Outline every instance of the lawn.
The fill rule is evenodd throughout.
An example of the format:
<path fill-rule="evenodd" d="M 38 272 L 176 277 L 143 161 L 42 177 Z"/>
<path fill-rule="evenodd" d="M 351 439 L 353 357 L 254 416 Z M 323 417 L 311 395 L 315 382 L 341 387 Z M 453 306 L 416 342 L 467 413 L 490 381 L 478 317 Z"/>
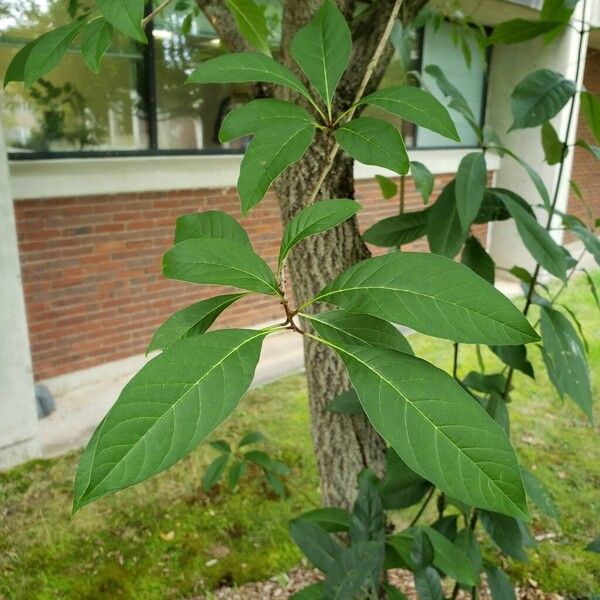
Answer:
<path fill-rule="evenodd" d="M 219 431 L 217 437 L 235 441 L 245 432 L 257 429 L 268 435 L 268 451 L 291 466 L 287 500 L 281 501 L 269 490 L 258 472 L 248 474 L 237 493 L 221 488 L 206 496 L 199 485 L 208 462 L 218 454 L 206 444 L 177 466 L 146 483 L 101 500 L 71 518 L 71 488 L 78 457 L 77 452 L 54 460 L 34 461 L 0 476 L 0 598 L 15 600 L 70 600 L 118 598 L 152 599 L 189 598 L 222 583 L 237 583 L 269 577 L 296 565 L 301 556 L 287 536 L 287 520 L 319 501 L 317 478 L 311 447 L 304 377 L 295 375 L 249 393 L 236 413 Z M 600 534 L 600 448 L 597 425 L 593 430 L 569 399 L 562 405 L 546 377 L 539 351 L 532 347 L 529 352 L 538 376 L 535 383 L 518 373 L 511 404 L 512 438 L 525 466 L 534 471 L 550 490 L 562 515 L 557 523 L 534 512 L 533 528 L 537 535 L 550 534 L 531 551 L 528 564 L 509 563 L 509 569 L 518 581 L 535 580 L 545 591 L 557 591 L 574 598 L 600 592 L 600 555 L 582 550 L 587 542 Z M 578 280 L 564 297 L 582 320 L 590 345 L 590 361 L 595 367 L 595 390 L 600 386 L 600 318 L 584 280 Z M 449 370 L 452 353 L 451 343 L 415 335 L 410 338 L 416 353 Z M 471 348 L 462 348 L 463 375 L 476 366 L 476 357 Z M 498 366 L 496 359 L 488 352 L 484 359 L 490 371 Z M 410 514 L 397 517 L 400 521 L 409 519 Z M 600 287 L 600 272 L 594 278 Z"/>

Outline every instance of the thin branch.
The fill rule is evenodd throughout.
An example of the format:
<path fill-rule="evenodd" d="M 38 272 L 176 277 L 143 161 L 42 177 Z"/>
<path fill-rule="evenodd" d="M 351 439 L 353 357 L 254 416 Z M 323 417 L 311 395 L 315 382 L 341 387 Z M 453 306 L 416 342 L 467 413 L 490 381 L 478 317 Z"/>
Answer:
<path fill-rule="evenodd" d="M 362 98 L 375 69 L 376 68 L 388 42 L 396 19 L 402 4 L 403 0 L 396 0 L 393 6 L 387 23 L 378 45 L 370 61 L 367 66 L 362 80 L 360 84 L 351 107 L 346 113 L 349 121 L 351 120 L 358 107 L 358 104 Z M 307 206 L 313 204 L 316 200 L 318 193 L 331 169 L 340 147 L 336 141 L 328 156 L 318 179 L 307 201 Z"/>
<path fill-rule="evenodd" d="M 148 23 L 156 16 L 164 10 L 167 6 L 173 2 L 173 0 L 164 0 L 160 5 L 145 17 L 141 20 L 142 28 L 145 28 Z"/>
<path fill-rule="evenodd" d="M 415 525 L 423 514 L 434 494 L 436 489 L 434 485 L 431 490 L 428 494 L 417 513 L 414 518 L 410 521 L 409 528 Z"/>

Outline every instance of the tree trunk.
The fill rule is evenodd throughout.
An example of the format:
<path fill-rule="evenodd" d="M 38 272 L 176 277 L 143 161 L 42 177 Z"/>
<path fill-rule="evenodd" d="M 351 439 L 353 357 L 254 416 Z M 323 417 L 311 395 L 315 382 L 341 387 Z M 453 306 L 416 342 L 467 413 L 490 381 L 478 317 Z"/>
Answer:
<path fill-rule="evenodd" d="M 325 504 L 350 508 L 356 495 L 356 476 L 366 466 L 382 475 L 385 467 L 385 443 L 364 417 L 342 415 L 326 411 L 327 404 L 340 393 L 350 388 L 350 382 L 342 361 L 331 350 L 305 337 L 305 361 L 311 416 L 311 430 L 321 482 L 322 497 Z M 357 222 L 354 218 L 331 231 L 305 241 L 292 252 L 288 263 L 295 300 L 300 303 L 312 297 L 336 276 L 357 262 L 368 257 L 369 253 L 359 234 Z M 368 15 L 352 24 L 353 50 L 349 68 L 340 83 L 335 101 L 334 113 L 344 110 L 352 104 L 365 71 L 388 20 L 393 0 L 379 0 Z M 315 142 L 303 158 L 287 170 L 275 183 L 283 222 L 287 223 L 305 206 L 333 145 L 332 138 L 318 132 Z M 285 0 L 280 60 L 307 82 L 290 55 L 291 40 L 299 28 L 306 24 L 321 4 L 321 0 Z M 354 198 L 353 161 L 341 151 L 318 193 L 318 200 L 333 198 Z M 231 51 L 248 50 L 248 44 L 239 34 L 222 0 L 197 0 Z M 369 83 L 367 93 L 376 89 L 392 55 L 392 47 L 388 45 Z M 336 0 L 350 24 L 356 7 L 356 0 Z M 276 93 L 283 98 L 298 101 L 298 97 L 291 97 L 288 89 L 277 89 Z M 407 7 L 421 7 L 425 0 L 404 0 Z M 321 310 L 325 307 L 311 306 L 308 310 Z"/>
<path fill-rule="evenodd" d="M 367 466 L 380 474 L 384 472 L 385 456 L 385 444 L 364 416 L 351 416 L 329 412 L 326 407 L 334 397 L 351 387 L 345 367 L 337 355 L 325 346 L 304 337 L 306 375 L 308 384 L 311 419 L 311 432 L 320 476 L 322 497 L 325 504 L 349 508 L 354 500 L 357 474 Z M 352 265 L 370 255 L 360 238 L 356 221 L 352 219 L 335 229 L 305 241 L 292 252 L 288 263 L 295 299 L 300 304 L 317 294 L 328 282 Z M 304 206 L 332 146 L 331 140 L 321 135 L 302 160 L 291 167 L 277 182 L 275 187 L 280 200 L 282 219 L 286 223 Z M 336 163 L 320 190 L 319 198 L 354 198 L 354 190 L 351 159 L 342 156 Z M 313 311 L 323 309 L 314 305 L 306 310 Z"/>

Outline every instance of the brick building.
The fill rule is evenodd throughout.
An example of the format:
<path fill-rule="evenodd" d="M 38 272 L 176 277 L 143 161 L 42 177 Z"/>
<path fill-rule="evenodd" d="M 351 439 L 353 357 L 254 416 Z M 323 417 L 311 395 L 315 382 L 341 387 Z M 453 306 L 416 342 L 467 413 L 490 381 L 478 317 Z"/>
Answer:
<path fill-rule="evenodd" d="M 220 209 L 241 218 L 235 186 L 242 148 L 220 146 L 212 133 L 222 117 L 223 106 L 242 101 L 244 90 L 225 86 L 173 100 L 172 85 L 178 83 L 172 74 L 160 79 L 176 47 L 167 20 L 154 32 L 155 51 L 162 49 L 162 59 L 148 66 L 148 56 L 135 56 L 136 69 L 152 68 L 155 83 L 143 118 L 129 104 L 133 91 L 119 100 L 120 114 L 111 102 L 104 107 L 97 89 L 86 114 L 106 114 L 106 123 L 95 122 L 87 131 L 88 145 L 77 147 L 73 134 L 51 137 L 47 123 L 40 124 L 39 111 L 19 92 L 8 90 L 3 118 L 7 152 L 2 151 L 0 237 L 2 264 L 0 367 L 0 467 L 36 454 L 36 422 L 31 379 L 46 383 L 51 390 L 85 378 L 87 370 L 143 354 L 154 330 L 173 312 L 214 293 L 214 289 L 166 280 L 160 274 L 161 256 L 172 243 L 175 219 L 178 215 L 210 209 Z M 451 33 L 425 31 L 417 45 L 414 67 L 443 63 L 448 77 L 457 82 L 484 122 L 505 133 L 510 125 L 510 91 L 525 74 L 544 65 L 573 77 L 577 54 L 576 33 L 568 28 L 549 50 L 538 39 L 521 45 L 499 47 L 467 69 L 459 63 L 460 53 L 447 51 Z M 461 159 L 475 145 L 464 123 L 458 122 L 463 144 L 452 145 L 423 130 L 405 129 L 411 160 L 421 160 L 435 175 L 434 198 L 455 173 Z M 588 153 L 578 147 L 567 164 L 582 193 L 583 200 L 563 186 L 559 205 L 585 220 L 600 216 L 600 169 Z M 274 264 L 282 229 L 277 202 L 271 194 L 242 221 L 258 253 Z M 384 170 L 356 164 L 356 198 L 365 207 L 359 216 L 362 228 L 398 211 L 394 201 L 384 202 L 373 177 Z M 221 326 L 252 326 L 273 320 L 281 312 L 273 299 L 252 295 L 218 320 Z M 511 224 L 502 223 L 478 231 L 500 265 L 527 264 Z M 543 164 L 537 128 L 502 135 L 504 142 L 540 170 L 548 188 L 552 190 L 558 169 Z M 538 202 L 529 180 L 513 159 L 488 156 L 489 180 Z M 489 25 L 516 16 L 533 17 L 533 10 L 492 0 L 479 3 L 480 18 Z M 589 39 L 583 85 L 600 96 L 600 38 Z M 407 210 L 415 210 L 423 204 L 410 179 L 407 185 Z M 64 91 L 66 74 L 60 72 L 50 85 Z M 385 78 L 388 86 L 398 75 L 394 62 Z M 576 135 L 593 141 L 581 120 Z M 198 107 L 193 115 L 180 110 L 183 101 Z M 565 118 L 560 115 L 553 121 L 559 133 L 565 129 Z M 11 57 L 0 49 L 0 66 Z M 426 242 L 420 240 L 412 249 L 426 249 Z M 207 32 L 209 45 L 215 34 Z M 119 78 L 120 63 L 113 68 Z M 49 138 L 40 142 L 40 132 Z"/>

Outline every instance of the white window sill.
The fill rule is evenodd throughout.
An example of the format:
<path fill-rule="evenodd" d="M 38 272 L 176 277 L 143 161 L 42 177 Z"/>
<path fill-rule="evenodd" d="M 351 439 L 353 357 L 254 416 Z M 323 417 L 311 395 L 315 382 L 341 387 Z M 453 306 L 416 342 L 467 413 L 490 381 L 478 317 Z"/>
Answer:
<path fill-rule="evenodd" d="M 223 155 L 195 156 L 118 157 L 89 159 L 76 159 L 12 161 L 9 166 L 14 200 L 60 197 L 181 190 L 188 189 L 221 188 L 235 186 L 242 157 L 238 155 Z M 435 174 L 455 173 L 462 158 L 473 149 L 446 149 L 442 150 L 414 150 L 409 152 L 410 158 L 423 163 Z M 371 179 L 377 174 L 395 176 L 391 171 L 357 163 L 355 167 L 355 179 Z M 498 170 L 499 158 L 490 154 L 487 158 L 489 170 Z"/>

